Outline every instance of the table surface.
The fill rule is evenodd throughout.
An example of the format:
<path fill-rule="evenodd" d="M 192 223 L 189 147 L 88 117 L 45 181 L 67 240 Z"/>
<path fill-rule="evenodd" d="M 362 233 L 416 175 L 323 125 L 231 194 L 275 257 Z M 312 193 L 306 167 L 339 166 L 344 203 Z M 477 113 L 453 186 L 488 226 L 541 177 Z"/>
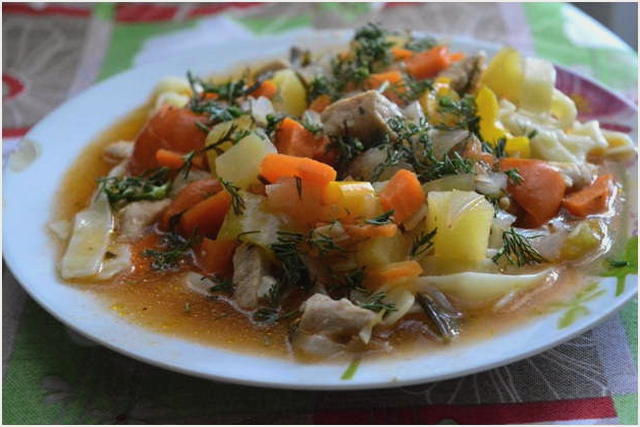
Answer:
<path fill-rule="evenodd" d="M 194 378 L 152 367 L 96 346 L 66 329 L 27 297 L 8 270 L 3 267 L 3 423 L 265 423 L 522 423 L 526 422 L 608 424 L 637 424 L 637 299 L 596 328 L 571 341 L 532 358 L 486 372 L 447 381 L 394 389 L 345 392 L 308 392 L 275 390 L 224 384 Z M 98 4 L 3 4 L 3 158 L 12 150 L 20 136 L 55 107 L 93 83 L 134 66 L 161 59 L 175 50 L 239 38 L 251 38 L 307 28 L 350 28 L 373 20 L 391 28 L 408 28 L 508 44 L 587 74 L 637 103 L 637 54 L 616 36 L 572 6 L 558 3 L 410 4 L 341 4 L 337 3 L 293 4 Z"/>

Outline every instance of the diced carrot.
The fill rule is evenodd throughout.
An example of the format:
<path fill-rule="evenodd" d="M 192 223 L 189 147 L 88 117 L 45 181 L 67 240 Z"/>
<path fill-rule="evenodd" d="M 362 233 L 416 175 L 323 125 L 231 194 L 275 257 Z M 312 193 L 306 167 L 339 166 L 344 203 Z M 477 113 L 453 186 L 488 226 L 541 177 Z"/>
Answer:
<path fill-rule="evenodd" d="M 233 258 L 234 252 L 238 244 L 235 240 L 229 239 L 212 239 L 204 238 L 199 246 L 196 259 L 199 267 L 203 269 L 206 273 L 220 275 L 224 277 L 230 277 L 233 271 Z"/>
<path fill-rule="evenodd" d="M 261 163 L 260 174 L 272 184 L 282 177 L 298 177 L 305 181 L 322 187 L 326 186 L 329 182 L 335 180 L 337 173 L 332 167 L 324 163 L 309 158 L 301 157 L 296 157 L 288 155 L 271 153 L 266 156 Z"/>
<path fill-rule="evenodd" d="M 231 204 L 231 197 L 229 193 L 225 191 L 221 191 L 201 201 L 183 213 L 180 219 L 180 230 L 184 236 L 190 236 L 196 233 L 212 237 L 216 236 L 222 224 Z"/>
<path fill-rule="evenodd" d="M 193 182 L 181 189 L 171 203 L 163 212 L 161 216 L 161 221 L 160 225 L 163 230 L 168 230 L 170 224 L 171 218 L 182 213 L 193 206 L 211 196 L 219 192 L 222 188 L 221 184 L 216 179 L 206 179 Z"/>
<path fill-rule="evenodd" d="M 166 167 L 173 169 L 179 169 L 184 164 L 184 160 L 183 155 L 170 150 L 164 149 L 159 149 L 156 153 L 156 160 L 159 166 Z"/>
<path fill-rule="evenodd" d="M 219 95 L 215 93 L 209 93 L 211 92 L 203 94 L 203 96 L 204 98 L 210 100 L 214 100 L 218 98 L 219 96 Z"/>
<path fill-rule="evenodd" d="M 267 195 L 267 200 L 266 205 L 270 211 L 277 212 L 281 212 L 285 214 L 301 227 L 308 228 L 319 222 L 328 221 L 330 214 L 328 207 L 322 203 L 322 199 L 324 188 L 316 184 L 301 180 L 298 182 L 293 177 L 284 177 L 279 179 L 274 183 L 266 186 L 265 190 Z"/>
<path fill-rule="evenodd" d="M 403 77 L 399 70 L 390 71 L 373 74 L 367 79 L 366 83 L 367 87 L 371 89 L 375 89 L 379 87 L 386 81 L 391 85 L 398 85 L 402 83 Z"/>
<path fill-rule="evenodd" d="M 391 48 L 392 55 L 393 55 L 395 60 L 402 60 L 407 59 L 413 56 L 414 52 L 408 49 L 398 47 L 395 47 Z"/>
<path fill-rule="evenodd" d="M 614 179 L 612 174 L 606 174 L 598 177 L 591 185 L 569 195 L 562 201 L 562 205 L 574 216 L 583 217 L 592 214 L 601 213 L 606 209 L 609 198 L 612 193 Z"/>
<path fill-rule="evenodd" d="M 527 214 L 523 225 L 534 228 L 544 224 L 556 215 L 560 207 L 566 188 L 565 182 L 561 174 L 543 161 L 532 159 L 510 158 L 503 158 L 500 162 L 500 168 L 504 171 L 516 168 L 524 180 L 519 184 L 514 184 L 510 179 L 506 190 Z"/>
<path fill-rule="evenodd" d="M 363 239 L 377 237 L 392 237 L 397 233 L 398 229 L 397 224 L 386 224 L 382 225 L 364 224 L 357 225 L 355 224 L 343 224 L 343 227 L 346 233 L 351 237 L 357 239 Z"/>
<path fill-rule="evenodd" d="M 332 103 L 331 99 L 328 95 L 324 94 L 317 96 L 311 103 L 310 102 L 309 109 L 316 112 L 321 113 Z"/>
<path fill-rule="evenodd" d="M 271 98 L 276 95 L 277 91 L 277 87 L 275 83 L 271 80 L 264 80 L 257 89 L 249 95 L 255 98 L 262 96 L 267 98 Z"/>
<path fill-rule="evenodd" d="M 298 122 L 288 117 L 281 121 L 276 132 L 275 142 L 279 153 L 299 157 L 313 157 L 322 152 L 329 142 L 327 137 L 323 136 L 317 136 L 308 130 Z"/>
<path fill-rule="evenodd" d="M 414 215 L 421 207 L 425 202 L 426 197 L 421 185 L 415 174 L 405 169 L 401 169 L 394 174 L 389 182 L 384 188 L 380 194 L 380 200 L 384 209 L 394 211 L 393 218 L 398 223 L 402 223 Z"/>
<path fill-rule="evenodd" d="M 447 46 L 435 46 L 432 49 L 417 53 L 404 61 L 406 66 L 407 72 L 416 79 L 422 79 L 434 77 L 436 75 L 441 71 L 449 67 L 451 60 L 449 55 Z"/>
<path fill-rule="evenodd" d="M 452 62 L 456 62 L 461 60 L 465 58 L 465 54 L 461 52 L 457 52 L 449 54 L 449 60 Z"/>
<path fill-rule="evenodd" d="M 397 283 L 399 281 L 418 277 L 424 270 L 416 260 L 406 260 L 392 263 L 370 270 L 367 275 L 367 281 L 377 285 Z"/>
<path fill-rule="evenodd" d="M 160 149 L 167 149 L 182 154 L 203 148 L 206 134 L 196 126 L 196 122 L 203 122 L 207 119 L 194 113 L 189 109 L 165 105 L 152 117 L 148 121 L 136 139 L 132 156 L 129 165 L 129 172 L 133 175 L 139 175 L 148 170 L 158 167 L 156 152 Z"/>
<path fill-rule="evenodd" d="M 156 153 L 156 160 L 159 166 L 164 167 L 171 169 L 179 169 L 184 165 L 185 161 L 185 155 L 170 150 L 164 149 L 159 149 Z M 191 160 L 192 166 L 200 169 L 204 169 L 204 156 L 200 154 L 201 155 L 194 155 Z"/>

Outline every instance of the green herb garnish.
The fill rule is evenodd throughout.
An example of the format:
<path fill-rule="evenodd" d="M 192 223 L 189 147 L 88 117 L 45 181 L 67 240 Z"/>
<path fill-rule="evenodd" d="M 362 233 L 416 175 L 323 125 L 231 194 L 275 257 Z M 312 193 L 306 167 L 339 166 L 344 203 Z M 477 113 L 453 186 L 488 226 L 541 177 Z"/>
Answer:
<path fill-rule="evenodd" d="M 370 310 L 375 312 L 379 312 L 385 309 L 385 313 L 389 313 L 397 310 L 394 304 L 386 303 L 383 301 L 386 296 L 385 292 L 376 292 L 369 296 L 369 298 L 363 303 L 357 304 L 362 308 Z"/>
<path fill-rule="evenodd" d="M 517 185 L 521 184 L 524 180 L 524 179 L 517 168 L 513 168 L 513 169 L 506 170 L 505 173 L 510 181 L 515 185 Z"/>
<path fill-rule="evenodd" d="M 423 232 L 418 235 L 413 241 L 412 247 L 410 253 L 412 257 L 417 258 L 432 248 L 434 243 L 433 240 L 437 232 L 437 228 L 434 228 L 433 230 L 427 233 Z"/>
<path fill-rule="evenodd" d="M 195 233 L 190 239 L 186 239 L 174 232 L 170 232 L 163 235 L 161 241 L 161 247 L 158 249 L 145 249 L 142 253 L 143 256 L 152 258 L 151 269 L 163 272 L 175 271 L 180 267 L 180 263 L 188 257 L 192 248 L 199 239 Z"/>
<path fill-rule="evenodd" d="M 365 220 L 365 223 L 368 224 L 379 226 L 380 226 L 392 223 L 391 218 L 394 213 L 394 210 L 390 210 L 386 212 L 385 212 L 378 216 L 370 219 Z"/>
<path fill-rule="evenodd" d="M 159 168 L 139 176 L 105 177 L 97 179 L 99 186 L 99 191 L 103 191 L 106 195 L 111 205 L 115 207 L 120 207 L 125 204 L 130 202 L 144 200 L 160 200 L 166 198 L 171 188 L 172 182 L 170 178 L 170 169 L 166 168 Z"/>
<path fill-rule="evenodd" d="M 234 214 L 238 215 L 242 215 L 246 207 L 243 197 L 240 194 L 240 188 L 236 186 L 232 183 L 223 179 L 224 178 L 219 177 L 218 179 L 224 189 L 228 192 L 232 199 L 231 201 Z"/>
<path fill-rule="evenodd" d="M 547 261 L 531 244 L 530 239 L 537 237 L 528 237 L 511 228 L 503 233 L 503 246 L 492 258 L 493 263 L 498 263 L 500 259 L 504 258 L 506 262 L 519 267 L 526 265 L 530 265 L 547 262 Z"/>

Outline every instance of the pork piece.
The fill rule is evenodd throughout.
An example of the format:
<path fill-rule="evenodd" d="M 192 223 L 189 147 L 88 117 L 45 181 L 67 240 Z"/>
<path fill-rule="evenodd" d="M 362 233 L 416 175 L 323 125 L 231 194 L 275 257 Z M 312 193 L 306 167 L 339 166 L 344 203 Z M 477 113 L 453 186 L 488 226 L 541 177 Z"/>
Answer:
<path fill-rule="evenodd" d="M 594 180 L 597 174 L 597 166 L 589 163 L 554 162 L 548 162 L 549 166 L 560 172 L 568 188 L 578 190 L 591 184 Z"/>
<path fill-rule="evenodd" d="M 113 143 L 112 143 L 105 147 L 104 152 L 105 156 L 109 159 L 118 160 L 122 160 L 131 157 L 133 150 L 134 146 L 133 142 L 129 141 L 118 141 Z"/>
<path fill-rule="evenodd" d="M 451 82 L 450 84 L 453 89 L 460 94 L 470 92 L 475 89 L 484 68 L 485 56 L 483 52 L 475 55 L 467 57 L 455 63 L 445 70 L 439 73 L 438 77 L 442 77 L 449 78 Z"/>
<path fill-rule="evenodd" d="M 120 215 L 120 236 L 126 240 L 133 241 L 143 236 L 145 228 L 152 224 L 164 209 L 172 202 L 169 198 L 157 201 L 139 201 L 130 203 L 121 210 Z"/>
<path fill-rule="evenodd" d="M 388 120 L 394 117 L 402 117 L 402 113 L 398 106 L 376 91 L 372 90 L 337 101 L 332 104 L 322 113 L 321 118 L 324 125 L 325 134 L 332 136 L 347 135 L 358 138 L 366 147 L 370 146 L 385 135 L 393 132 L 388 125 Z"/>
<path fill-rule="evenodd" d="M 264 295 L 275 282 L 272 276 L 268 275 L 267 266 L 267 262 L 257 246 L 245 243 L 237 248 L 233 257 L 233 263 L 234 271 L 233 275 L 234 291 L 234 299 L 241 308 L 249 310 L 257 307 L 259 299 Z"/>
<path fill-rule="evenodd" d="M 377 317 L 374 312 L 356 306 L 347 299 L 334 300 L 324 294 L 316 293 L 304 303 L 302 316 L 299 324 L 291 339 L 292 344 L 296 350 L 313 355 L 328 356 L 344 349 L 348 343 L 358 336 L 364 330 L 371 327 Z"/>

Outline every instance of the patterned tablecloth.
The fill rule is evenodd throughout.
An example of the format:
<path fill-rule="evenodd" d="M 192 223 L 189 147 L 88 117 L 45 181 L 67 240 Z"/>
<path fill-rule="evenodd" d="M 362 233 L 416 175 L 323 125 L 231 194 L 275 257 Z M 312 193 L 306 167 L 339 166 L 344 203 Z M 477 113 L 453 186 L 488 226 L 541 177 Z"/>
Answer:
<path fill-rule="evenodd" d="M 600 326 L 571 341 L 532 358 L 486 372 L 447 381 L 395 389 L 345 392 L 311 392 L 272 390 L 224 384 L 189 377 L 143 364 L 92 344 L 67 330 L 26 296 L 7 269 L 3 269 L 3 423 L 470 423 L 637 423 L 637 304 L 635 300 Z M 309 28 L 346 28 L 374 21 L 389 27 L 418 29 L 509 44 L 592 76 L 637 103 L 637 54 L 602 26 L 566 4 L 347 4 L 327 3 L 305 4 L 98 4 L 3 4 L 3 154 L 10 152 L 21 135 L 56 106 L 93 83 L 133 66 L 158 60 L 184 48 Z"/>

